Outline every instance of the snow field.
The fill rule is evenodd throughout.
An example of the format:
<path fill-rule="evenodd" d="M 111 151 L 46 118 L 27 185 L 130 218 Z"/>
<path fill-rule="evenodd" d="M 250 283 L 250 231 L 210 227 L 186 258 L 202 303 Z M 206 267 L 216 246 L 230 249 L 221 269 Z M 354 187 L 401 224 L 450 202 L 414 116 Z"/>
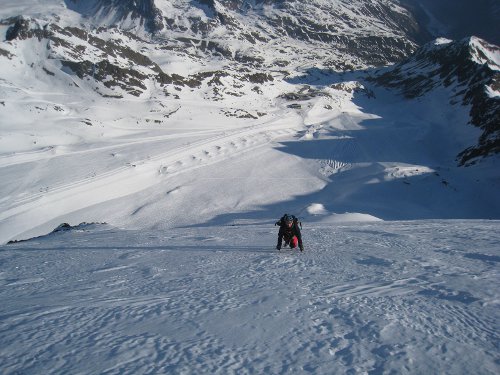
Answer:
<path fill-rule="evenodd" d="M 82 225 L 73 230 L 0 247 L 0 295 L 3 302 L 0 308 L 1 368 L 8 373 L 93 373 L 110 374 L 157 373 L 274 374 L 297 373 L 414 373 L 493 374 L 498 372 L 498 339 L 499 223 L 495 221 L 429 221 L 338 224 L 332 225 L 304 223 L 305 253 L 287 249 L 277 252 L 274 248 L 277 231 L 270 219 L 266 224 L 249 221 L 238 225 L 171 229 L 163 231 L 139 231 L 121 230 L 105 225 Z"/>
<path fill-rule="evenodd" d="M 16 235 L 11 228 L 18 228 L 19 234 L 27 229 L 32 228 L 68 213 L 139 192 L 162 183 L 165 178 L 171 179 L 180 173 L 192 173 L 193 170 L 236 157 L 267 145 L 275 139 L 293 134 L 294 128 L 290 121 L 272 120 L 271 121 L 233 129 L 191 130 L 183 133 L 164 131 L 168 135 L 139 137 L 134 132 L 125 139 L 115 138 L 112 144 L 109 140 L 108 145 L 85 149 L 58 153 L 55 148 L 43 149 L 37 152 L 14 153 L 1 158 L 0 164 L 13 179 L 4 181 L 4 191 L 16 197 L 3 201 L 11 207 L 6 206 L 0 217 L 4 222 L 2 235 L 10 238 Z M 23 179 L 30 174 L 31 192 L 23 185 L 13 184 L 13 181 Z M 66 165 L 78 165 L 77 169 L 67 170 Z M 38 169 L 39 179 L 34 177 Z M 165 188 L 159 187 L 163 195 Z"/>
<path fill-rule="evenodd" d="M 380 99 L 357 99 L 356 103 L 342 93 L 334 100 L 340 100 L 337 108 L 325 109 L 323 99 L 310 99 L 297 113 L 288 109 L 285 103 L 259 120 L 234 119 L 215 114 L 222 106 L 186 102 L 167 125 L 153 126 L 132 124 L 135 111 L 149 104 L 130 102 L 126 110 L 123 106 L 107 112 L 96 103 L 94 112 L 102 114 L 105 125 L 91 126 L 91 135 L 70 145 L 58 145 L 58 130 L 51 135 L 53 145 L 0 155 L 0 169 L 7 178 L 0 181 L 4 197 L 0 201 L 0 240 L 21 239 L 44 234 L 62 222 L 106 222 L 120 227 L 139 228 L 166 228 L 207 222 L 225 224 L 241 219 L 277 216 L 285 212 L 294 212 L 310 221 L 335 222 L 342 220 L 389 220 L 443 218 L 497 218 L 499 202 L 488 198 L 497 187 L 494 161 L 472 168 L 457 168 L 454 157 L 463 145 L 448 134 L 443 121 L 453 121 L 456 114 L 434 110 L 423 113 L 420 109 L 437 98 L 429 97 L 421 103 L 404 101 L 380 90 L 375 93 Z M 320 204 L 321 210 L 309 209 Z M 162 107 L 153 101 L 153 108 Z M 163 106 L 173 106 L 168 100 Z"/>

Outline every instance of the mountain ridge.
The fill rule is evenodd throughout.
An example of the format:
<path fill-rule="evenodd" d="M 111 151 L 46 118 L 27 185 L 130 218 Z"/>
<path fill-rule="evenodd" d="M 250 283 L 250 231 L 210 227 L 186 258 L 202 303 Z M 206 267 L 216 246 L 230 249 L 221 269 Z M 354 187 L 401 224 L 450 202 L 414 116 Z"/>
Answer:
<path fill-rule="evenodd" d="M 411 98 L 419 97 L 439 86 L 448 87 L 454 85 L 454 93 L 449 99 L 451 104 L 459 102 L 464 105 L 470 105 L 470 123 L 484 130 L 476 146 L 472 146 L 458 154 L 461 165 L 467 164 L 471 159 L 500 152 L 500 48 L 475 37 L 471 37 L 454 42 L 447 40 L 438 40 L 424 46 L 408 59 L 388 69 L 373 80 L 384 86 L 398 89 L 405 96 Z"/>

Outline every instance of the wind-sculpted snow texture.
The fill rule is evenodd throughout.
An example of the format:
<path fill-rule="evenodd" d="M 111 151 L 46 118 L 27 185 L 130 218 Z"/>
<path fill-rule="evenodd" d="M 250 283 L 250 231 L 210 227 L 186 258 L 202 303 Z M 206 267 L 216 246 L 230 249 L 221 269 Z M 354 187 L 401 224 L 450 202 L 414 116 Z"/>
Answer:
<path fill-rule="evenodd" d="M 0 251 L 0 368 L 4 374 L 167 374 L 330 374 L 334 373 L 463 374 L 498 374 L 499 312 L 499 221 L 430 221 L 323 225 L 306 223 L 303 232 L 306 249 L 304 253 L 285 249 L 278 253 L 273 247 L 277 231 L 270 222 L 262 223 L 247 221 L 231 226 L 186 228 L 163 231 L 124 231 L 102 224 L 84 224 L 29 241 L 1 246 Z"/>

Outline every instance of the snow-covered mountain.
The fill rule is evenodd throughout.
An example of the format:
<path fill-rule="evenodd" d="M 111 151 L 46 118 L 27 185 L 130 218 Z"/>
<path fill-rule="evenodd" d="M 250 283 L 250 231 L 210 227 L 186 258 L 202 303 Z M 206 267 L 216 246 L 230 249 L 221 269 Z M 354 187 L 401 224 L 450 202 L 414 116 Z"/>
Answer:
<path fill-rule="evenodd" d="M 268 374 L 387 374 L 500 374 L 498 358 L 500 201 L 499 148 L 499 51 L 485 31 L 496 4 L 488 0 L 456 1 L 458 13 L 439 7 L 449 1 L 404 0 L 3 0 L 0 9 L 0 339 L 0 373 L 11 374 Z M 277 229 L 273 224 L 286 211 L 300 217 L 305 250 L 276 249 Z M 433 38 L 457 36 L 465 18 L 475 20 L 484 13 L 478 33 L 491 43 L 473 36 L 455 41 Z"/>
<path fill-rule="evenodd" d="M 164 37 L 163 44 L 183 45 L 188 48 L 197 45 L 227 58 L 248 59 L 255 64 L 270 66 L 276 61 L 280 65 L 293 63 L 290 58 L 294 53 L 309 54 L 310 58 L 327 56 L 322 49 L 331 50 L 330 45 L 335 44 L 335 55 L 341 59 L 328 59 L 332 65 L 344 59 L 346 65 L 360 66 L 364 63 L 383 64 L 406 55 L 415 47 L 415 41 L 420 38 L 418 26 L 411 14 L 393 1 L 379 0 L 373 2 L 359 1 L 348 2 L 316 0 L 305 3 L 300 1 L 228 0 L 156 2 L 150 1 L 101 1 L 85 2 L 85 7 L 79 6 L 77 1 L 67 0 L 69 6 L 103 25 L 119 25 L 122 29 L 137 30 L 143 26 L 158 37 Z"/>
<path fill-rule="evenodd" d="M 270 73 L 293 74 L 298 68 L 318 65 L 338 70 L 357 69 L 396 62 L 413 51 L 419 38 L 418 25 L 407 11 L 387 0 L 370 3 L 358 1 L 348 3 L 315 0 L 306 4 L 298 1 L 268 2 L 226 1 L 217 2 L 177 1 L 172 2 L 134 1 L 95 1 L 85 2 L 66 0 L 67 9 L 61 8 L 56 16 L 29 11 L 6 19 L 2 22 L 7 31 L 6 38 L 14 46 L 2 49 L 5 56 L 13 56 L 25 49 L 32 49 L 31 41 L 40 40 L 34 48 L 39 50 L 34 69 L 41 69 L 40 65 L 58 62 L 78 75 L 80 79 L 90 77 L 108 88 L 100 91 L 103 95 L 121 96 L 119 88 L 134 95 L 147 94 L 147 82 L 163 85 L 174 84 L 198 88 L 204 84 L 216 84 L 222 75 L 238 81 L 258 83 L 271 80 Z M 118 93 L 108 93 L 110 86 L 118 86 Z M 239 90 L 239 95 L 244 94 L 248 90 Z M 77 23 L 78 14 L 84 17 Z"/>
<path fill-rule="evenodd" d="M 498 160 L 498 48 L 476 38 L 454 43 L 418 46 L 433 36 L 408 5 L 395 0 L 351 1 L 173 1 L 53 0 L 49 1 L 7 0 L 0 12 L 0 65 L 1 166 L 3 175 L 0 237 L 2 241 L 46 232 L 62 222 L 103 221 L 126 226 L 164 227 L 212 221 L 225 223 L 240 217 L 258 218 L 260 209 L 273 216 L 288 207 L 315 220 L 337 220 L 336 214 L 354 213 L 354 217 L 386 219 L 498 217 L 498 202 L 490 196 L 499 185 L 495 167 Z M 270 177 L 289 176 L 289 168 L 297 178 L 274 191 L 263 188 Z M 258 175 L 259 192 L 244 171 Z M 235 177 L 248 179 L 238 186 L 228 181 Z M 218 179 L 199 180 L 216 174 Z"/>
<path fill-rule="evenodd" d="M 312 2 L 227 0 L 223 1 L 123 1 L 101 0 L 88 1 L 66 0 L 63 4 L 56 2 L 43 13 L 36 7 L 28 8 L 25 1 L 8 3 L 4 11 L 9 16 L 2 21 L 7 45 L 0 49 L 0 54 L 16 70 L 16 61 L 31 67 L 32 80 L 44 80 L 49 87 L 61 81 L 73 88 L 69 94 L 81 94 L 82 86 L 105 97 L 172 95 L 178 99 L 183 89 L 203 91 L 204 99 L 221 100 L 228 96 L 241 96 L 263 92 L 262 87 L 311 68 L 342 71 L 385 65 L 399 61 L 414 51 L 419 43 L 429 38 L 430 32 L 417 22 L 418 16 L 391 0 L 345 2 L 316 0 Z M 497 119 L 489 115 L 497 107 L 496 102 L 479 93 L 475 95 L 472 123 L 481 127 L 489 121 L 488 141 L 483 138 L 480 143 L 491 143 Z M 475 58 L 463 52 L 456 61 L 454 54 L 440 60 L 444 70 L 451 70 Z M 471 68 L 461 74 L 460 83 L 482 88 Z M 463 162 L 484 152 L 464 151 Z M 265 112 L 256 110 L 250 113 L 242 108 L 242 116 L 256 117 Z M 17 82 L 11 82 L 14 87 L 23 87 L 26 71 Z M 483 43 L 477 53 L 488 47 Z M 421 51 L 412 59 L 421 59 Z M 6 76 L 13 77 L 6 69 Z M 492 6 L 489 2 L 483 8 Z"/>

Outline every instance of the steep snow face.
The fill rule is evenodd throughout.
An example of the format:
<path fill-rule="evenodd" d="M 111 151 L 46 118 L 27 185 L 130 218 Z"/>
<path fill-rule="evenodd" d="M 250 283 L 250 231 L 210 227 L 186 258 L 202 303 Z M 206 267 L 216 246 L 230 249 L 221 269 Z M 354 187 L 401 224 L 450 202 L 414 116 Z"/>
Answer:
<path fill-rule="evenodd" d="M 147 373 L 222 374 L 290 374 L 409 373 L 498 374 L 499 272 L 500 221 L 437 221 L 430 221 L 324 225 L 305 222 L 302 229 L 306 251 L 289 250 L 275 251 L 276 231 L 273 222 L 149 231 L 125 231 L 106 225 L 83 225 L 42 238 L 0 247 L 0 343 L 2 350 L 0 365 L 4 373 L 69 374 L 143 374 Z"/>
<path fill-rule="evenodd" d="M 471 37 L 470 40 L 471 55 L 472 55 L 474 61 L 479 64 L 486 64 L 492 70 L 500 71 L 500 47 L 491 44 L 476 37 Z"/>

